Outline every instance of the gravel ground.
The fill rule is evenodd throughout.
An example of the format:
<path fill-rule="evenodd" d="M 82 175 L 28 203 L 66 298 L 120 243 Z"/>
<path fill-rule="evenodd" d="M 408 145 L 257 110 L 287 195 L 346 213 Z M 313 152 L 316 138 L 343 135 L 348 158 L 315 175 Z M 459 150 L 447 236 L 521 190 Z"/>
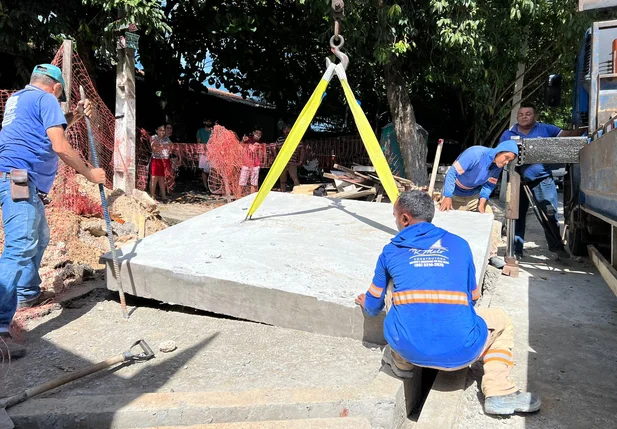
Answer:
<path fill-rule="evenodd" d="M 54 311 L 40 318 L 28 321 L 25 342 L 29 352 L 28 356 L 4 366 L 4 373 L 0 375 L 4 392 L 14 392 L 46 381 L 124 351 L 135 341 L 144 338 L 158 355 L 148 363 L 137 364 L 84 379 L 52 394 L 57 397 L 62 395 L 99 394 L 168 391 L 236 391 L 248 389 L 317 386 L 338 386 L 370 382 L 377 374 L 381 366 L 381 349 L 349 339 L 324 336 L 248 322 L 210 316 L 178 307 L 160 306 L 154 302 L 142 300 L 132 302 L 140 305 L 132 314 L 129 321 L 123 321 L 119 305 L 105 289 L 101 289 L 84 298 L 65 304 L 61 311 Z M 172 339 L 178 348 L 170 353 L 159 353 L 159 344 Z"/>
<path fill-rule="evenodd" d="M 521 389 L 536 392 L 544 403 L 540 412 L 530 415 L 517 415 L 505 418 L 496 418 L 485 415 L 482 408 L 484 400 L 479 388 L 483 372 L 481 364 L 474 364 L 468 378 L 457 429 L 483 429 L 504 428 L 547 429 L 616 428 L 615 417 L 617 413 L 617 395 L 614 388 L 617 383 L 617 376 L 614 371 L 617 353 L 617 300 L 591 263 L 570 261 L 567 265 L 552 260 L 552 254 L 548 251 L 541 228 L 531 213 L 528 218 L 525 257 L 521 263 L 521 276 L 517 279 L 501 276 L 485 305 L 505 308 L 512 318 L 515 328 L 515 344 L 514 355 L 516 363 L 511 376 Z"/>

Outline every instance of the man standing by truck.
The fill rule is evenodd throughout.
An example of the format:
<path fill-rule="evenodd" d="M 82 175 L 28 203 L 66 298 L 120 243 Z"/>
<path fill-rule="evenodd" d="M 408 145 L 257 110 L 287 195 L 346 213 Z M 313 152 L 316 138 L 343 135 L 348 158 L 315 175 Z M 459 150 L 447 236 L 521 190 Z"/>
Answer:
<path fill-rule="evenodd" d="M 553 164 L 532 164 L 521 166 L 521 179 L 530 189 L 539 205 L 546 215 L 553 234 L 545 230 L 545 235 L 550 251 L 556 253 L 558 259 L 568 259 L 569 256 L 560 240 L 555 237 L 561 237 L 558 219 L 558 198 L 556 186 L 552 174 Z M 517 115 L 517 123 L 501 135 L 500 142 L 510 140 L 515 136 L 523 138 L 558 137 L 577 136 L 583 134 L 578 130 L 563 130 L 555 125 L 538 122 L 535 106 L 528 104 L 522 104 Z M 519 216 L 515 228 L 515 255 L 520 259 L 523 255 L 523 250 L 526 222 L 526 216 L 529 206 L 529 201 L 525 192 L 521 188 L 519 208 Z"/>
<path fill-rule="evenodd" d="M 5 238 L 5 246 L 0 261 L 0 356 L 7 347 L 11 357 L 16 358 L 25 355 L 25 349 L 11 341 L 8 329 L 17 308 L 19 288 L 22 307 L 35 304 L 39 298 L 41 281 L 38 272 L 43 255 L 49 241 L 49 233 L 43 201 L 52 187 L 58 168 L 58 158 L 94 183 L 105 183 L 104 169 L 87 167 L 79 153 L 72 148 L 65 135 L 65 129 L 77 120 L 90 113 L 89 103 L 85 100 L 80 101 L 74 111 L 64 115 L 58 101 L 66 100 L 64 80 L 60 68 L 49 64 L 35 66 L 29 85 L 14 94 L 7 100 L 0 135 L 0 202 Z"/>

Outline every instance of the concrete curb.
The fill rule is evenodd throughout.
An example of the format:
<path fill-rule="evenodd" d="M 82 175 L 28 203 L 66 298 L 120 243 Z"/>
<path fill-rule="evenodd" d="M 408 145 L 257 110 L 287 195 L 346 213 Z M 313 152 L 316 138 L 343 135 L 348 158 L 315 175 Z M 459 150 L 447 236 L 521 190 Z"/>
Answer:
<path fill-rule="evenodd" d="M 8 410 L 10 416 L 18 427 L 34 429 L 68 427 L 77 429 L 142 428 L 170 425 L 184 426 L 211 423 L 221 424 L 284 420 L 297 420 L 321 418 L 335 418 L 346 416 L 366 419 L 372 428 L 399 429 L 407 418 L 408 405 L 404 402 L 412 397 L 418 398 L 421 379 L 404 382 L 380 372 L 372 382 L 364 386 L 349 386 L 334 388 L 259 389 L 241 392 L 218 391 L 210 392 L 185 392 L 107 395 L 87 396 L 73 396 L 58 398 L 49 397 L 27 401 Z"/>
<path fill-rule="evenodd" d="M 440 371 L 437 376 L 422 408 L 419 419 L 414 427 L 416 429 L 449 429 L 454 428 L 458 420 L 469 373 L 469 367 L 461 370 L 452 372 Z M 477 307 L 490 307 L 490 303 L 495 285 L 488 286 L 483 284 L 483 294 L 481 300 L 478 302 Z"/>
<path fill-rule="evenodd" d="M 338 417 L 336 418 L 310 419 L 292 420 L 284 420 L 253 422 L 230 423 L 182 426 L 161 426 L 139 429 L 372 429 L 369 421 L 364 418 L 346 417 Z"/>

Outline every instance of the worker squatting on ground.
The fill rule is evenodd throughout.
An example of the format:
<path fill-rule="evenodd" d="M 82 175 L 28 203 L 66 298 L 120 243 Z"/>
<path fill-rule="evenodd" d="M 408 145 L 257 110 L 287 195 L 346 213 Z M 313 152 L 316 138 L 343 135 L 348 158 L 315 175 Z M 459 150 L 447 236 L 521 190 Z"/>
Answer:
<path fill-rule="evenodd" d="M 558 258 L 570 258 L 561 241 L 555 237 L 561 237 L 558 218 L 558 197 L 556 185 L 551 172 L 556 165 L 544 164 L 521 165 L 520 170 L 522 182 L 527 184 L 538 203 L 539 207 L 547 216 L 549 224 L 555 235 L 545 230 L 545 236 L 550 251 L 556 253 Z M 564 130 L 554 125 L 537 122 L 537 115 L 534 105 L 522 105 L 517 114 L 517 123 L 502 134 L 500 141 L 505 141 L 517 136 L 524 138 L 553 137 L 562 137 L 582 135 L 583 130 Z M 523 251 L 526 222 L 526 216 L 529 206 L 529 200 L 525 192 L 521 188 L 519 207 L 519 215 L 515 225 L 515 254 L 519 259 L 523 257 Z"/>
<path fill-rule="evenodd" d="M 25 355 L 25 349 L 12 341 L 8 329 L 18 305 L 18 294 L 21 307 L 37 304 L 41 297 L 39 269 L 42 258 L 50 237 L 43 201 L 52 187 L 58 168 L 58 156 L 66 164 L 82 174 L 92 183 L 105 183 L 105 173 L 103 169 L 88 167 L 65 137 L 65 129 L 76 121 L 91 113 L 90 103 L 86 100 L 81 100 L 74 111 L 65 115 L 58 102 L 66 99 L 62 74 L 58 67 L 48 64 L 35 66 L 29 85 L 14 94 L 7 100 L 0 138 L 0 205 L 5 235 L 4 250 L 0 259 L 0 347 L 7 347 L 13 359 Z M 0 349 L 0 356 L 5 351 Z"/>
<path fill-rule="evenodd" d="M 475 269 L 471 249 L 465 240 L 431 224 L 436 209 L 430 196 L 420 191 L 409 191 L 401 194 L 394 207 L 394 216 L 399 233 L 384 248 L 378 260 L 373 280 L 368 292 L 359 296 L 356 301 L 371 316 L 377 316 L 385 306 L 384 336 L 388 344 L 384 351 L 383 359 L 392 369 L 395 375 L 403 378 L 411 377 L 413 366 L 434 368 L 446 371 L 459 370 L 481 359 L 485 362 L 482 390 L 486 398 L 484 407 L 487 414 L 508 414 L 537 411 L 542 403 L 537 396 L 527 392 L 520 392 L 509 377 L 513 362 L 512 351 L 514 343 L 512 322 L 505 311 L 499 308 L 487 308 L 474 310 L 473 301 L 480 297 L 480 286 L 476 284 Z"/>
<path fill-rule="evenodd" d="M 464 151 L 457 159 L 446 175 L 442 200 L 440 204 L 440 210 L 445 211 L 453 209 L 458 210 L 474 211 L 482 213 L 492 213 L 491 207 L 487 203 L 496 185 L 503 168 L 518 157 L 518 144 L 512 140 L 501 142 L 496 148 L 489 148 L 481 146 L 473 146 Z M 505 266 L 505 262 L 497 256 L 498 245 L 501 238 L 501 224 L 495 221 L 492 228 L 489 261 L 495 267 L 500 269 Z"/>

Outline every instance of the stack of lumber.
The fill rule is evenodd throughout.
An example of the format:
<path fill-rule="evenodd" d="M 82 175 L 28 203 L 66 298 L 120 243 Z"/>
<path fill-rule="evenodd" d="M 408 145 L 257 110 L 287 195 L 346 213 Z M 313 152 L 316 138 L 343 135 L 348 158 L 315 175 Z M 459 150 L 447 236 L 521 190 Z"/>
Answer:
<path fill-rule="evenodd" d="M 388 199 L 380 180 L 375 171 L 374 167 L 355 165 L 351 168 L 336 164 L 330 173 L 324 173 L 324 178 L 333 180 L 333 183 L 324 184 L 302 185 L 294 187 L 293 193 L 298 194 L 313 195 L 313 191 L 321 186 L 324 186 L 328 197 L 342 199 L 362 199 L 369 201 L 381 202 Z M 422 189 L 413 184 L 410 180 L 401 177 L 395 176 L 394 177 L 400 191 L 415 189 Z"/>

